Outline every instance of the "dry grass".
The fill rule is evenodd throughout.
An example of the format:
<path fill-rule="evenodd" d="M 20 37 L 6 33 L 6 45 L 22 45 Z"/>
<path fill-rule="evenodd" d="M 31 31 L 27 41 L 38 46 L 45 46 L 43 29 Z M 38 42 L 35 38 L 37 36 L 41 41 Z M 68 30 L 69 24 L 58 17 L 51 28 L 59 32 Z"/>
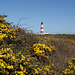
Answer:
<path fill-rule="evenodd" d="M 41 40 L 40 39 L 40 43 L 45 43 L 46 45 L 51 44 L 55 46 L 55 52 L 51 55 L 49 56 L 52 64 L 53 62 L 55 65 L 55 69 L 57 72 L 58 70 L 60 74 L 62 71 L 63 70 L 68 67 L 66 66 L 68 65 L 66 65 L 69 58 L 71 61 L 71 58 L 75 58 L 75 52 L 74 54 L 75 50 L 75 45 L 68 41 L 65 41 L 65 39 L 69 40 L 72 39 L 70 40 L 75 40 L 74 36 L 75 38 L 75 35 L 70 35 L 64 34 L 66 35 L 60 34 L 62 35 L 58 34 L 56 35 L 38 35 L 38 36 Z M 45 37 L 48 38 L 49 36 L 49 39 L 47 39 L 49 40 L 45 39 Z M 44 40 L 41 39 L 42 37 L 43 39 Z"/>

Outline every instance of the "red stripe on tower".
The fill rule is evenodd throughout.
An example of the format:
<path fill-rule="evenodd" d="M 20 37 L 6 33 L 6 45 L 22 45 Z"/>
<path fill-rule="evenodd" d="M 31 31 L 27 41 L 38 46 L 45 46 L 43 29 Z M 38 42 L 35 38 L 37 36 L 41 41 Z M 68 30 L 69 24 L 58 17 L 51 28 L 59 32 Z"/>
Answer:
<path fill-rule="evenodd" d="M 43 33 L 43 31 L 40 32 Z"/>
<path fill-rule="evenodd" d="M 40 28 L 43 29 L 43 27 Z"/>
<path fill-rule="evenodd" d="M 41 22 L 41 33 L 42 35 L 44 31 L 43 22 Z"/>

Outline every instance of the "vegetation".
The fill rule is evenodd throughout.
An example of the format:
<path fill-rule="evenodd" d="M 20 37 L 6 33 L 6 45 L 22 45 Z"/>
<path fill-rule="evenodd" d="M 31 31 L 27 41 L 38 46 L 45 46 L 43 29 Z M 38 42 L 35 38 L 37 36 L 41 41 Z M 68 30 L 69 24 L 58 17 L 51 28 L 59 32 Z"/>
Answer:
<path fill-rule="evenodd" d="M 37 35 L 33 33 L 29 33 L 24 30 L 25 29 L 19 28 L 15 28 L 15 30 L 12 26 L 11 28 L 11 24 L 12 23 L 6 22 L 7 21 L 3 18 L 8 16 L 6 15 L 0 15 L 0 75 L 74 75 L 75 73 L 75 52 L 74 54 L 75 46 L 75 35 L 64 35 L 66 34 L 60 35 L 61 34 L 57 35 Z"/>

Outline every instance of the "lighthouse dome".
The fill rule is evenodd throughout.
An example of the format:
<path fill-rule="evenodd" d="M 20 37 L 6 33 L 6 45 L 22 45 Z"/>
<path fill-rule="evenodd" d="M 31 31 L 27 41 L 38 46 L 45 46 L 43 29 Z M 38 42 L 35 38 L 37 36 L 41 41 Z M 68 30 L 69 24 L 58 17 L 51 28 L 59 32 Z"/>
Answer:
<path fill-rule="evenodd" d="M 43 22 L 40 23 L 43 24 Z"/>

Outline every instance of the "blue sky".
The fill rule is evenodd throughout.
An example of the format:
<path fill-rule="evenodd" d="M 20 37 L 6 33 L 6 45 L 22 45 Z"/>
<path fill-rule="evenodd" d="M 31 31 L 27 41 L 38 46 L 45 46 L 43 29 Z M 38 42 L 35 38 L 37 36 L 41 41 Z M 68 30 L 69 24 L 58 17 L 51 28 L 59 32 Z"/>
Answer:
<path fill-rule="evenodd" d="M 48 32 L 50 34 L 75 34 L 75 0 L 1 0 L 0 3 L 0 13 L 1 15 L 5 14 L 9 16 L 6 19 L 5 17 L 6 21 L 13 22 L 13 24 L 17 25 L 19 20 L 20 20 L 19 24 L 23 25 L 20 27 L 24 28 L 31 27 L 27 29 L 29 30 L 33 30 L 34 33 L 40 33 L 40 28 L 41 22 L 43 22 L 44 28 L 44 33 Z M 28 18 L 26 19 L 20 19 L 22 18 Z M 23 24 L 28 24 L 26 25 Z"/>

